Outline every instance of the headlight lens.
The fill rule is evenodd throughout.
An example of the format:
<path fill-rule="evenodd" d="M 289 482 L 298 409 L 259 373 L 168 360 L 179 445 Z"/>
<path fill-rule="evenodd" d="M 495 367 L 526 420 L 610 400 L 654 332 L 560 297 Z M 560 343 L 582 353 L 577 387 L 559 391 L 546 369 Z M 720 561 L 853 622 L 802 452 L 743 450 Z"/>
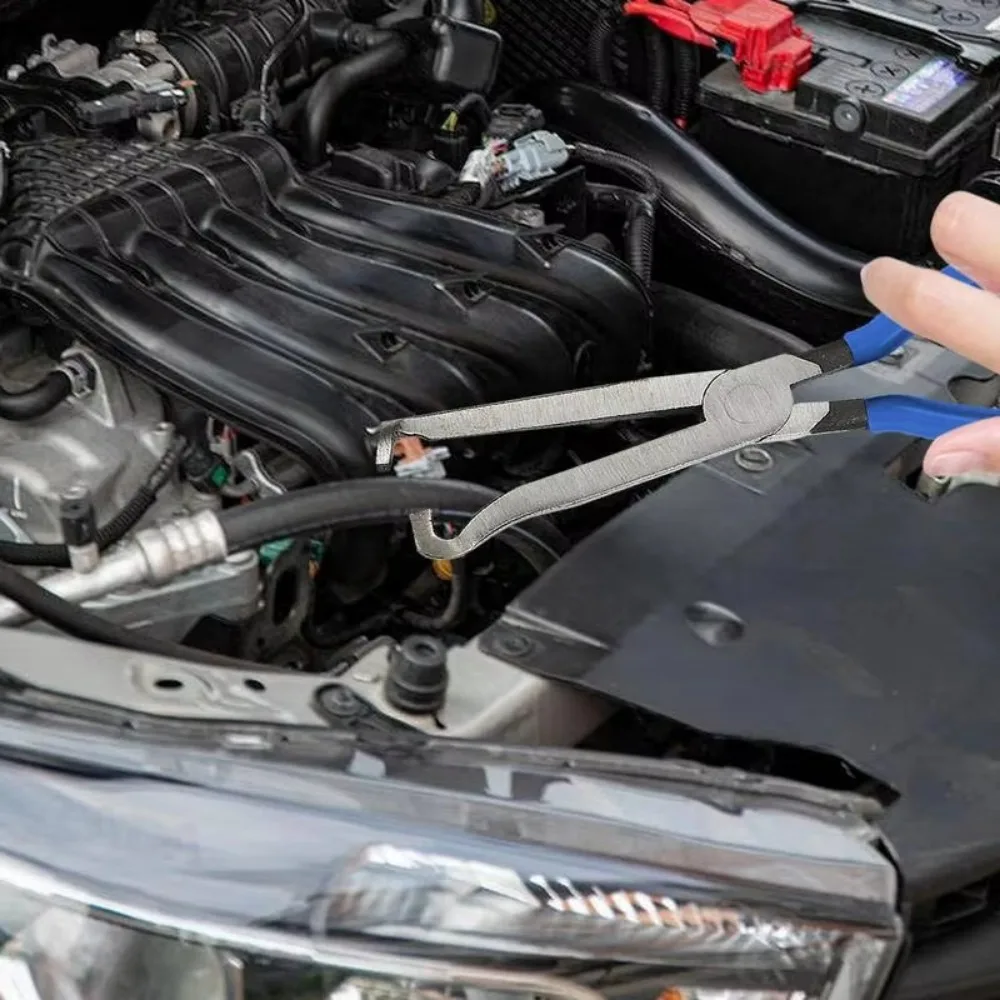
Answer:
<path fill-rule="evenodd" d="M 469 836 L 446 852 L 375 842 L 343 860 L 326 884 L 268 926 L 232 926 L 103 896 L 11 858 L 0 860 L 0 910 L 5 942 L 0 953 L 0 1000 L 471 1000 L 602 1000 L 874 1000 L 898 951 L 899 929 L 890 900 L 874 900 L 869 885 L 855 898 L 832 895 L 809 885 L 775 891 L 748 877 L 744 885 L 701 871 L 674 872 L 527 845 L 512 847 Z"/>
<path fill-rule="evenodd" d="M 324 739 L 322 767 L 155 744 L 8 721 L 6 739 L 30 760 L 72 760 L 66 769 L 0 761 L 0 787 L 7 805 L 0 817 L 0 1000 L 878 1000 L 901 944 L 896 870 L 881 849 L 869 802 L 782 782 L 704 768 L 557 751 L 533 751 L 462 744 L 364 743 L 344 736 L 339 770 Z"/>

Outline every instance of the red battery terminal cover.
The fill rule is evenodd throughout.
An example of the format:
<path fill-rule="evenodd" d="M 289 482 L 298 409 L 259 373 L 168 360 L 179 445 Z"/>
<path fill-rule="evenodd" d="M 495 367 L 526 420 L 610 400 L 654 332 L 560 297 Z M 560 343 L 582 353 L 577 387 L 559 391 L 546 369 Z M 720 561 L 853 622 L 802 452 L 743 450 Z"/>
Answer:
<path fill-rule="evenodd" d="M 644 17 L 659 29 L 673 37 L 717 50 L 734 61 L 747 88 L 755 92 L 790 91 L 812 64 L 812 39 L 795 24 L 793 12 L 775 0 L 696 0 L 692 4 L 682 0 L 655 2 L 648 0 L 631 0 L 622 7 L 626 15 Z"/>

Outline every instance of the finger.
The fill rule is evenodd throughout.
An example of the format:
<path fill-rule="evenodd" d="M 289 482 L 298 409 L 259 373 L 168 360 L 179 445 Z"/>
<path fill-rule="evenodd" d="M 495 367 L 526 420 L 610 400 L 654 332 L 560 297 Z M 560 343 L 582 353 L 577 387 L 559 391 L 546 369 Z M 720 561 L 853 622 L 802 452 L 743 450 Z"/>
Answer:
<path fill-rule="evenodd" d="M 947 433 L 931 443 L 924 460 L 923 467 L 928 474 L 936 476 L 951 476 L 976 472 L 1000 472 L 1000 417 L 977 422 Z"/>
<path fill-rule="evenodd" d="M 966 192 L 957 192 L 946 197 L 939 205 L 932 219 L 931 236 L 934 245 L 939 254 L 982 287 L 992 291 L 1000 291 L 1000 240 L 996 237 L 1000 229 L 1000 205 Z"/>
<path fill-rule="evenodd" d="M 966 285 L 937 271 L 917 267 L 889 258 L 879 258 L 862 269 L 862 280 L 865 294 L 875 306 L 914 334 L 937 342 L 994 371 L 1000 372 L 1000 299 L 989 292 Z"/>

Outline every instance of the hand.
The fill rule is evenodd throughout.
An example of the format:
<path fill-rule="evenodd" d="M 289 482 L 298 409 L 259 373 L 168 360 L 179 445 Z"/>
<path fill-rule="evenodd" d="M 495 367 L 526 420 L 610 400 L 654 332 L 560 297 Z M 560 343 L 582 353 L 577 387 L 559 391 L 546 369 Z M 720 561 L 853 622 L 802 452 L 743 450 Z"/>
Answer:
<path fill-rule="evenodd" d="M 932 220 L 931 237 L 938 254 L 981 286 L 978 290 L 937 272 L 884 257 L 873 261 L 862 270 L 862 281 L 866 297 L 879 309 L 913 333 L 943 345 L 1000 374 L 1000 298 L 995 293 L 1000 292 L 1000 205 L 967 193 L 955 193 L 942 200 Z M 923 465 L 929 475 L 948 476 L 974 472 L 1000 472 L 1000 416 L 952 431 L 931 443 Z"/>

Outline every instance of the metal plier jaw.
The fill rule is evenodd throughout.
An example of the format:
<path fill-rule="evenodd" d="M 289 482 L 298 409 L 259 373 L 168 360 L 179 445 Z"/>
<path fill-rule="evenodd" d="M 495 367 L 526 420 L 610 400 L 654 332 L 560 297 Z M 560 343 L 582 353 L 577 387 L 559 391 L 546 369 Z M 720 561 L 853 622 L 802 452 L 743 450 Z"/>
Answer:
<path fill-rule="evenodd" d="M 933 438 L 964 425 L 1000 415 L 997 408 L 968 406 L 951 401 L 892 395 L 862 399 L 795 403 L 792 392 L 797 383 L 884 358 L 902 345 L 911 334 L 881 313 L 840 339 L 800 356 L 782 355 L 733 370 L 666 376 L 391 421 L 373 430 L 379 467 L 389 468 L 397 438 L 410 435 L 435 441 L 648 417 L 678 409 L 702 408 L 705 421 L 603 458 L 518 487 L 487 505 L 455 537 L 445 538 L 435 534 L 432 511 L 420 510 L 410 515 L 418 551 L 430 559 L 459 559 L 502 531 L 526 519 L 578 506 L 639 485 L 751 444 L 792 440 L 810 435 L 853 430 L 899 433 L 917 438 Z M 943 273 L 970 286 L 975 282 L 949 266 Z"/>
<path fill-rule="evenodd" d="M 417 550 L 428 559 L 455 559 L 463 557 L 509 527 L 527 519 L 579 506 L 652 481 L 694 464 L 786 431 L 793 414 L 792 384 L 822 373 L 819 365 L 789 354 L 736 369 L 658 377 L 384 422 L 374 430 L 377 463 L 383 470 L 391 465 L 394 447 L 400 437 L 413 436 L 436 441 L 648 417 L 674 410 L 701 407 L 705 418 L 701 423 L 516 488 L 494 500 L 475 515 L 458 534 L 446 539 L 435 532 L 432 511 L 422 510 L 410 514 Z M 811 414 L 801 414 L 795 425 L 809 419 L 815 420 L 827 413 L 827 404 L 819 403 Z"/>
<path fill-rule="evenodd" d="M 904 344 L 911 334 L 887 316 L 878 315 L 842 338 L 799 357 L 786 354 L 731 370 L 658 377 L 391 421 L 374 429 L 377 465 L 385 470 L 392 464 L 393 448 L 398 438 L 410 435 L 434 441 L 648 417 L 674 410 L 702 407 L 704 422 L 514 489 L 486 505 L 455 537 L 443 538 L 434 531 L 433 512 L 421 509 L 409 515 L 418 550 L 429 559 L 459 559 L 517 522 L 584 504 L 639 485 L 748 445 L 851 430 L 895 433 L 931 439 L 959 427 L 1000 414 L 999 409 L 910 396 L 876 396 L 872 398 L 796 403 L 791 395 L 797 383 L 882 359 Z M 943 273 L 969 286 L 976 283 L 951 266 Z"/>

